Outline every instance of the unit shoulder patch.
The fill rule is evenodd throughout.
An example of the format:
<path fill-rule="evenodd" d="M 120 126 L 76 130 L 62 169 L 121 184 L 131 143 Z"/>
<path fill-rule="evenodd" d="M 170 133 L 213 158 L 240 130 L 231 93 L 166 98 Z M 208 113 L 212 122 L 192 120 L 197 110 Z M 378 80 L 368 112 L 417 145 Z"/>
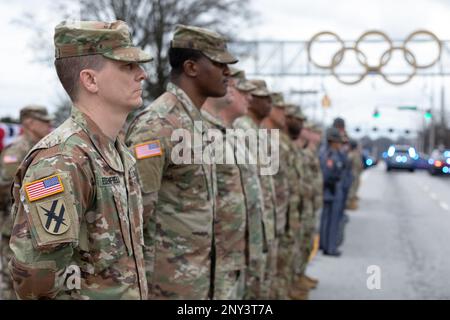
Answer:
<path fill-rule="evenodd" d="M 38 203 L 36 208 L 40 220 L 45 231 L 53 235 L 61 235 L 65 233 L 69 228 L 71 224 L 71 220 L 68 216 L 65 202 L 63 198 L 58 198 L 50 201 Z"/>

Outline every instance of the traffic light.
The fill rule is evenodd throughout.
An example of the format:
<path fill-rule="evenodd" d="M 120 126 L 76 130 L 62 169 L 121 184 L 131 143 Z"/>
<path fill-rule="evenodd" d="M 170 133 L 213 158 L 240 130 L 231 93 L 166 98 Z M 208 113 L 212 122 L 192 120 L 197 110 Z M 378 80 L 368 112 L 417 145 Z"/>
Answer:
<path fill-rule="evenodd" d="M 376 109 L 375 109 L 373 114 L 373 118 L 380 118 L 380 114 L 378 110 Z"/>
<path fill-rule="evenodd" d="M 430 109 L 428 109 L 425 113 L 424 115 L 425 119 L 429 120 L 430 119 L 432 118 L 432 114 Z"/>

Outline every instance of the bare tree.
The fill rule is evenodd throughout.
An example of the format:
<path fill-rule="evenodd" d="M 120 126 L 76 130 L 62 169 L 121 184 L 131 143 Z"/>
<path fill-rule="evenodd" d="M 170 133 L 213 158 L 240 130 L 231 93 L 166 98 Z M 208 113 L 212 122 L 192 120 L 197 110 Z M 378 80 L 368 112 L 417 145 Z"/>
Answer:
<path fill-rule="evenodd" d="M 164 93 L 169 71 L 167 52 L 169 41 L 176 24 L 183 24 L 211 28 L 227 36 L 231 41 L 238 31 L 250 23 L 252 14 L 250 8 L 250 0 L 112 0 L 79 0 L 80 12 L 82 20 L 100 20 L 105 21 L 122 20 L 127 22 L 130 27 L 135 44 L 150 52 L 154 58 L 154 62 L 149 65 L 152 75 L 146 82 L 144 97 L 148 101 Z M 52 6 L 62 16 L 69 11 L 69 2 L 61 0 Z M 37 37 L 40 31 L 36 29 Z"/>
<path fill-rule="evenodd" d="M 64 121 L 70 117 L 72 107 L 72 103 L 68 97 L 69 96 L 59 96 L 56 105 L 56 110 L 53 114 L 54 116 L 53 127 L 57 127 L 63 123 Z"/>

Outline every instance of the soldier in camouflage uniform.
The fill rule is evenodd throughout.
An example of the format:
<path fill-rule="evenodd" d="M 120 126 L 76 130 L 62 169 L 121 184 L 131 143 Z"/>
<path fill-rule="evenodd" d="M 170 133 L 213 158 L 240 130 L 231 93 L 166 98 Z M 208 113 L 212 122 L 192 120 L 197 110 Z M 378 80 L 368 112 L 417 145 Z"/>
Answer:
<path fill-rule="evenodd" d="M 209 126 L 201 114 L 200 110 L 207 97 L 221 97 L 226 94 L 229 71 L 228 64 L 236 63 L 237 59 L 228 52 L 225 39 L 217 33 L 205 29 L 190 26 L 178 25 L 170 45 L 169 58 L 171 68 L 171 80 L 167 87 L 167 91 L 139 114 L 131 124 L 126 137 L 126 142 L 136 156 L 140 182 L 144 198 L 144 213 L 151 218 L 145 230 L 146 252 L 145 251 L 150 297 L 157 299 L 212 299 L 214 292 L 214 277 L 216 254 L 214 223 L 216 208 L 216 171 L 211 152 L 207 147 Z"/>
<path fill-rule="evenodd" d="M 317 153 L 317 144 L 320 140 L 320 137 L 314 141 L 311 137 L 311 127 L 309 123 L 306 123 L 298 140 L 299 150 L 301 156 L 303 160 L 305 177 L 307 187 L 303 188 L 302 201 L 302 219 L 303 223 L 300 248 L 301 248 L 301 260 L 296 271 L 298 276 L 298 287 L 302 290 L 308 290 L 317 286 L 318 281 L 306 275 L 305 273 L 313 247 L 316 233 L 317 217 L 317 212 L 321 207 L 323 187 L 322 182 L 322 176 L 319 159 Z M 307 117 L 303 117 L 304 122 Z"/>
<path fill-rule="evenodd" d="M 296 300 L 301 299 L 305 299 L 307 292 L 302 288 L 298 286 L 298 278 L 297 271 L 305 260 L 303 249 L 303 236 L 305 228 L 305 210 L 304 206 L 305 198 L 305 194 L 311 190 L 311 181 L 309 181 L 306 172 L 305 160 L 301 151 L 298 141 L 303 128 L 303 122 L 305 118 L 299 106 L 289 103 L 286 107 L 286 122 L 289 136 L 292 140 L 291 153 L 293 156 L 293 167 L 298 177 L 296 181 L 296 189 L 293 189 L 296 193 L 298 199 L 295 215 L 289 214 L 289 222 L 294 240 L 294 248 L 292 252 L 292 262 L 290 272 L 290 286 L 289 297 Z"/>
<path fill-rule="evenodd" d="M 360 149 L 357 141 L 351 138 L 350 143 L 350 150 L 348 156 L 351 163 L 352 177 L 353 177 L 352 184 L 350 188 L 347 203 L 347 208 L 350 210 L 356 210 L 358 207 L 358 200 L 357 193 L 359 188 L 360 182 L 360 177 L 363 170 L 364 169 L 362 161 L 362 157 Z"/>
<path fill-rule="evenodd" d="M 322 210 L 323 202 L 323 177 L 320 165 L 320 161 L 318 152 L 322 139 L 322 130 L 320 126 L 316 124 L 307 122 L 305 126 L 304 135 L 305 133 L 305 138 L 308 142 L 307 147 L 308 151 L 312 154 L 312 162 L 310 162 L 310 166 L 312 174 L 313 184 L 313 194 L 314 214 L 316 230 L 315 233 L 314 242 L 318 244 L 318 230 L 320 218 L 320 211 Z M 315 287 L 319 281 L 310 277 L 305 274 L 306 279 Z"/>
<path fill-rule="evenodd" d="M 293 237 L 287 232 L 288 224 L 288 211 L 291 198 L 289 178 L 292 170 L 292 154 L 290 153 L 291 141 L 289 137 L 286 133 L 285 104 L 281 93 L 271 93 L 273 107 L 269 116 L 262 122 L 266 128 L 279 130 L 280 134 L 279 157 L 279 161 L 280 167 L 278 173 L 274 175 L 274 180 L 276 199 L 276 236 L 279 240 L 278 247 L 276 280 L 272 283 L 271 296 L 272 299 L 287 299 L 287 295 L 289 286 L 292 261 Z"/>
<path fill-rule="evenodd" d="M 135 168 L 135 161 L 125 145 L 116 137 L 129 112 L 142 104 L 141 83 L 147 76 L 138 63 L 151 61 L 151 57 L 132 44 L 128 26 L 122 21 L 111 22 L 75 22 L 63 22 L 55 28 L 56 68 L 60 81 L 73 102 L 72 115 L 63 124 L 33 147 L 21 164 L 15 176 L 13 192 L 14 203 L 12 210 L 14 225 L 10 243 L 14 255 L 9 265 L 17 296 L 21 299 L 147 299 L 147 292 L 143 253 L 143 235 L 142 200 Z"/>
<path fill-rule="evenodd" d="M 244 190 L 245 200 L 247 210 L 246 253 L 246 267 L 244 294 L 244 299 L 261 299 L 261 288 L 265 267 L 263 258 L 264 249 L 268 247 L 264 237 L 263 228 L 263 218 L 264 206 L 263 193 L 256 163 L 256 155 L 251 154 L 251 149 L 245 144 L 239 144 L 240 148 L 238 150 L 245 153 L 249 160 L 244 163 L 238 163 Z M 234 99 L 230 102 L 236 109 L 240 109 L 244 114 L 248 114 L 248 108 L 253 98 L 251 92 L 257 88 L 247 80 L 244 71 L 230 67 L 231 76 L 235 82 Z M 236 128 L 238 131 L 243 129 Z"/>
<path fill-rule="evenodd" d="M 263 217 L 264 253 L 262 256 L 262 262 L 263 266 L 261 284 L 259 294 L 259 299 L 269 299 L 272 283 L 276 275 L 278 243 L 275 234 L 276 201 L 274 183 L 271 175 L 265 175 L 261 174 L 261 165 L 259 162 L 258 167 L 258 173 L 261 185 L 263 197 Z M 255 79 L 250 81 L 257 88 L 251 91 L 252 96 L 252 100 L 249 106 L 247 115 L 236 119 L 233 125 L 236 128 L 247 130 L 251 129 L 256 131 L 261 128 L 261 121 L 269 115 L 272 107 L 270 93 L 264 80 L 259 80 Z M 257 154 L 252 155 L 257 158 Z"/>
<path fill-rule="evenodd" d="M 312 123 L 306 127 L 307 129 L 308 148 L 313 155 L 314 155 L 311 170 L 313 174 L 314 213 L 315 214 L 316 226 L 318 226 L 319 221 L 319 217 L 318 213 L 321 211 L 323 204 L 323 177 L 322 172 L 320 166 L 320 161 L 318 153 L 319 147 L 322 140 L 322 129 L 317 125 Z"/>
<path fill-rule="evenodd" d="M 243 299 L 245 282 L 246 252 L 247 246 L 246 242 L 247 230 L 247 209 L 246 205 L 243 180 L 237 157 L 239 153 L 244 154 L 244 145 L 235 142 L 233 132 L 228 130 L 236 118 L 246 113 L 245 98 L 237 89 L 237 81 L 233 78 L 229 78 L 227 94 L 220 98 L 208 98 L 202 108 L 201 113 L 211 127 L 218 130 L 222 135 L 222 140 L 218 142 L 219 147 L 215 149 L 216 171 L 217 180 L 216 217 L 214 224 L 216 251 L 214 298 L 220 300 L 230 300 Z"/>
<path fill-rule="evenodd" d="M 3 150 L 0 156 L 0 225 L 1 241 L 0 245 L 1 265 L 1 275 L 2 281 L 0 290 L 1 298 L 7 300 L 16 298 L 12 286 L 12 281 L 8 269 L 8 263 L 11 258 L 11 251 L 9 247 L 12 225 L 12 220 L 10 215 L 11 205 L 11 201 L 10 192 L 15 173 L 20 163 L 33 146 L 41 139 L 51 131 L 51 125 L 52 117 L 49 116 L 45 107 L 35 106 L 25 106 L 20 113 L 20 120 L 23 130 L 23 134 L 17 138 L 14 142 Z"/>

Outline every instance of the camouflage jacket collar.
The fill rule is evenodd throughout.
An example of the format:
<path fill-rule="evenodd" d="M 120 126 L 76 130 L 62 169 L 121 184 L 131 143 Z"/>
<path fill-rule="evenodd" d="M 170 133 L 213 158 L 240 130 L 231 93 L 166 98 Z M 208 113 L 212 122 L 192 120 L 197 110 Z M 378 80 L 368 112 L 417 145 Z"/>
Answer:
<path fill-rule="evenodd" d="M 202 116 L 199 109 L 197 108 L 187 94 L 179 87 L 170 81 L 167 86 L 167 91 L 175 96 L 181 103 L 191 119 L 193 121 L 194 125 L 198 131 L 203 132 L 205 129 L 198 126 L 203 120 Z"/>
<path fill-rule="evenodd" d="M 96 149 L 112 169 L 118 172 L 124 172 L 126 167 L 127 168 L 134 166 L 135 161 L 121 141 L 117 138 L 115 143 L 101 131 L 101 129 L 85 114 L 75 107 L 72 108 L 71 116 L 72 120 L 82 128 L 86 132 Z"/>
<path fill-rule="evenodd" d="M 259 129 L 258 125 L 256 124 L 250 116 L 246 115 L 243 116 L 237 119 L 239 119 L 247 125 L 245 126 L 247 126 L 252 129 Z"/>
<path fill-rule="evenodd" d="M 205 119 L 222 131 L 225 131 L 227 128 L 224 122 L 218 117 L 212 115 L 212 114 L 205 110 L 201 110 L 201 113 L 204 119 Z"/>

